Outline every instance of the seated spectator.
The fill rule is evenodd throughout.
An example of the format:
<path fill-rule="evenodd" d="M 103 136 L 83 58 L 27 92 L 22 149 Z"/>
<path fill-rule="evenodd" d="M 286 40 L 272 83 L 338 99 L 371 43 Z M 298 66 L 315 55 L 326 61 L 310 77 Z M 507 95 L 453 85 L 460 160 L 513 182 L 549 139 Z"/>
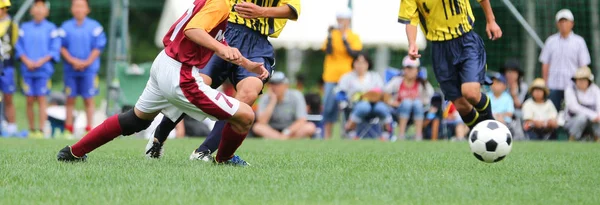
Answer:
<path fill-rule="evenodd" d="M 514 129 L 512 134 L 514 139 L 525 139 L 525 135 L 522 126 L 523 124 L 521 120 L 522 118 L 522 104 L 525 100 L 527 96 L 528 90 L 528 86 L 523 80 L 523 72 L 518 61 L 514 59 L 511 59 L 506 61 L 504 65 L 499 71 L 505 76 L 507 83 L 507 92 L 511 95 L 515 109 L 513 116 L 513 121 L 511 125 Z"/>
<path fill-rule="evenodd" d="M 446 121 L 448 128 L 453 129 L 453 135 L 451 138 L 452 141 L 461 141 L 465 140 L 468 133 L 469 133 L 469 129 L 463 121 L 455 107 L 452 103 L 453 102 L 448 102 L 446 109 L 443 114 L 443 117 Z"/>
<path fill-rule="evenodd" d="M 338 86 L 338 99 L 340 102 L 344 101 L 350 103 L 352 110 L 349 119 L 344 127 L 348 131 L 354 130 L 356 128 L 356 124 L 363 122 L 372 116 L 376 116 L 386 124 L 385 129 L 386 132 L 391 132 L 391 127 L 392 117 L 387 106 L 383 101 L 383 93 L 381 89 L 383 86 L 383 81 L 380 75 L 374 72 L 370 72 L 372 69 L 372 64 L 370 58 L 364 53 L 360 53 L 353 61 L 353 71 L 342 76 Z M 357 136 L 349 136 L 353 138 Z"/>
<path fill-rule="evenodd" d="M 567 111 L 565 128 L 566 127 L 570 135 L 570 139 L 581 139 L 585 131 L 591 128 L 595 137 L 600 136 L 600 88 L 593 83 L 594 76 L 593 75 L 588 67 L 582 67 L 577 70 L 572 79 L 576 84 L 572 86 L 568 86 L 565 91 L 566 111 Z"/>
<path fill-rule="evenodd" d="M 282 72 L 274 72 L 268 84 L 268 94 L 261 96 L 258 102 L 257 118 L 252 130 L 254 133 L 268 139 L 293 139 L 306 137 L 310 137 L 316 132 L 316 128 L 314 124 L 307 121 L 307 109 L 305 100 L 301 92 L 293 89 L 289 89 L 289 84 L 288 80 Z"/>
<path fill-rule="evenodd" d="M 555 131 L 558 127 L 557 120 L 557 111 L 552 101 L 548 99 L 550 90 L 546 86 L 545 81 L 541 78 L 539 78 L 534 80 L 529 90 L 531 97 L 523 103 L 522 109 L 524 124 L 524 129 L 527 133 L 528 137 L 532 140 L 551 139 L 555 138 Z"/>
<path fill-rule="evenodd" d="M 392 95 L 392 99 L 388 100 L 388 104 L 393 107 L 395 113 L 399 115 L 399 139 L 405 139 L 405 135 L 408 122 L 411 115 L 414 122 L 416 132 L 415 137 L 416 140 L 423 140 L 423 121 L 425 110 L 425 106 L 428 105 L 433 95 L 433 89 L 426 79 L 418 78 L 420 62 L 418 59 L 412 60 L 407 55 L 403 60 L 403 69 L 404 75 L 403 77 L 399 76 L 392 78 L 385 87 L 385 92 Z"/>
<path fill-rule="evenodd" d="M 492 105 L 492 113 L 495 119 L 500 122 L 505 124 L 510 128 L 510 124 L 512 121 L 514 110 L 514 102 L 511 96 L 506 91 L 506 79 L 501 73 L 497 73 L 492 76 L 493 83 L 491 86 L 491 92 L 487 93 L 490 98 L 490 102 Z"/>

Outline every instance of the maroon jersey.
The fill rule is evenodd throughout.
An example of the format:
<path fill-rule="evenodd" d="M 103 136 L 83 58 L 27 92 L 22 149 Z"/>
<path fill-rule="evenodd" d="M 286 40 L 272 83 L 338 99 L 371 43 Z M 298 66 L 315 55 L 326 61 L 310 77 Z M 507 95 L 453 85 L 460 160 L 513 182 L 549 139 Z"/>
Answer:
<path fill-rule="evenodd" d="M 227 1 L 223 0 L 195 0 L 184 15 L 176 22 L 172 26 L 166 35 L 163 39 L 166 54 L 172 58 L 184 64 L 201 68 L 205 66 L 214 53 L 214 51 L 199 45 L 187 38 L 184 33 L 189 29 L 203 29 L 218 41 L 226 45 L 224 34 L 226 27 L 230 8 Z"/>

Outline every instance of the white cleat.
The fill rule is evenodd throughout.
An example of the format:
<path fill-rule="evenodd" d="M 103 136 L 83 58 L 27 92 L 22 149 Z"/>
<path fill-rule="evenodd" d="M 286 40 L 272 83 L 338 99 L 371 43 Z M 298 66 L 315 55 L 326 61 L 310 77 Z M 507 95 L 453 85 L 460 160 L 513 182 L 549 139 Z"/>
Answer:
<path fill-rule="evenodd" d="M 210 151 L 205 151 L 197 152 L 195 149 L 190 156 L 189 159 L 192 160 L 198 160 L 206 162 L 213 162 L 214 160 L 213 156 L 212 156 Z"/>
<path fill-rule="evenodd" d="M 162 156 L 164 152 L 163 148 L 163 144 L 158 141 L 158 139 L 154 138 L 150 138 L 146 146 L 145 153 L 147 158 L 154 158 L 158 159 Z"/>

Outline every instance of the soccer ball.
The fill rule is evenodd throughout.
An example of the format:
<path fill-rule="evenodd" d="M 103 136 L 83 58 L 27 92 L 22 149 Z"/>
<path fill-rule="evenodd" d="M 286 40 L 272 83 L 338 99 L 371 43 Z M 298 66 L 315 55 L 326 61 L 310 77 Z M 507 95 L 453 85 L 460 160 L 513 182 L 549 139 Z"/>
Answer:
<path fill-rule="evenodd" d="M 469 142 L 470 148 L 476 158 L 483 162 L 492 163 L 503 160 L 510 152 L 512 148 L 512 135 L 509 130 L 504 124 L 494 120 L 487 120 L 477 124 L 469 134 Z"/>

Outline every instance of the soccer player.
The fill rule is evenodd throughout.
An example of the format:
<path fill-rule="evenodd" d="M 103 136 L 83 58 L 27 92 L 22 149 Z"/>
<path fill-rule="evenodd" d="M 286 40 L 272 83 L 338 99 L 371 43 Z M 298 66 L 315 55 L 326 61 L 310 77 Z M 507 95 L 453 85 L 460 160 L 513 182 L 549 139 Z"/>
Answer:
<path fill-rule="evenodd" d="M 23 91 L 27 98 L 27 115 L 29 126 L 31 132 L 30 136 L 34 138 L 43 138 L 42 130 L 47 120 L 46 108 L 47 104 L 45 97 L 49 92 L 50 79 L 54 71 L 53 62 L 58 62 L 60 58 L 60 48 L 61 44 L 56 25 L 46 20 L 49 13 L 45 0 L 36 0 L 30 10 L 33 20 L 22 24 L 19 34 L 19 39 L 16 46 L 16 57 L 22 61 L 21 70 L 23 77 Z M 34 104 L 37 100 L 38 105 L 39 127 L 35 127 Z"/>
<path fill-rule="evenodd" d="M 469 0 L 447 0 L 437 1 L 415 0 L 402 0 L 397 21 L 406 25 L 406 31 L 409 43 L 409 56 L 413 59 L 421 57 L 416 43 L 417 25 L 421 25 L 427 39 L 432 42 L 433 70 L 443 92 L 447 99 L 453 102 L 466 125 L 472 128 L 479 122 L 493 118 L 489 97 L 480 91 L 481 83 L 485 82 L 486 62 L 486 54 L 483 41 L 472 29 L 475 22 Z M 487 20 L 486 31 L 489 39 L 494 40 L 498 39 L 502 36 L 502 32 L 495 19 L 489 0 L 478 0 L 484 11 Z"/>
<path fill-rule="evenodd" d="M 288 19 L 296 20 L 300 13 L 300 0 L 250 0 L 246 1 L 238 0 L 228 0 L 231 5 L 228 24 L 225 35 L 229 45 L 238 48 L 244 56 L 248 56 L 250 60 L 263 63 L 266 69 L 271 73 L 275 62 L 274 50 L 267 37 L 278 37 Z M 224 60 L 215 55 L 211 59 L 205 68 L 200 71 L 211 79 L 206 83 L 213 88 L 218 88 L 227 78 L 233 83 L 237 91 L 235 98 L 247 104 L 252 105 L 261 93 L 265 81 L 258 78 L 256 74 L 249 72 L 243 67 Z M 207 159 L 218 147 L 225 121 L 218 121 L 206 139 L 197 149 L 192 152 L 190 159 Z M 170 132 L 178 122 L 174 122 L 164 117 L 155 132 L 155 139 L 151 139 L 146 148 L 146 154 L 151 157 L 159 158 L 162 151 L 162 146 Z"/>
<path fill-rule="evenodd" d="M 80 161 L 85 160 L 86 154 L 120 135 L 129 135 L 147 128 L 160 111 L 175 122 L 184 112 L 197 120 L 201 121 L 207 116 L 215 119 L 227 121 L 223 129 L 222 138 L 214 162 L 218 163 L 242 166 L 247 165 L 234 156 L 234 152 L 240 146 L 248 132 L 254 119 L 254 113 L 249 105 L 229 97 L 205 84 L 204 74 L 198 72 L 206 66 L 210 58 L 215 54 L 228 62 L 232 62 L 257 74 L 257 78 L 263 80 L 267 78 L 269 74 L 261 62 L 253 62 L 242 56 L 238 49 L 227 46 L 224 35 L 230 8 L 228 1 L 220 0 L 195 0 L 193 5 L 186 12 L 170 29 L 163 40 L 165 48 L 154 60 L 150 73 L 150 78 L 145 89 L 132 110 L 110 117 L 74 145 L 63 148 L 57 155 L 59 161 Z"/>
<path fill-rule="evenodd" d="M 105 47 L 107 40 L 102 25 L 95 20 L 87 17 L 90 12 L 88 0 L 72 0 L 71 11 L 74 18 L 66 21 L 62 24 L 59 32 L 62 40 L 62 44 L 61 53 L 64 59 L 64 74 L 65 92 L 67 96 L 66 111 L 65 129 L 73 134 L 73 114 L 76 97 L 80 96 L 84 99 L 87 121 L 86 131 L 90 131 L 93 121 L 94 108 L 95 108 L 93 97 L 98 94 L 98 84 L 97 73 L 100 67 L 100 58 L 101 53 Z"/>
<path fill-rule="evenodd" d="M 13 136 L 17 134 L 16 115 L 16 111 L 13 102 L 13 95 L 16 90 L 15 78 L 13 49 L 17 41 L 19 28 L 18 25 L 13 22 L 8 12 L 11 5 L 10 0 L 0 0 L 0 54 L 3 58 L 2 67 L 3 69 L 0 78 L 0 88 L 3 92 L 2 101 L 4 104 L 4 110 L 8 123 L 5 131 L 3 134 L 6 136 Z"/>

